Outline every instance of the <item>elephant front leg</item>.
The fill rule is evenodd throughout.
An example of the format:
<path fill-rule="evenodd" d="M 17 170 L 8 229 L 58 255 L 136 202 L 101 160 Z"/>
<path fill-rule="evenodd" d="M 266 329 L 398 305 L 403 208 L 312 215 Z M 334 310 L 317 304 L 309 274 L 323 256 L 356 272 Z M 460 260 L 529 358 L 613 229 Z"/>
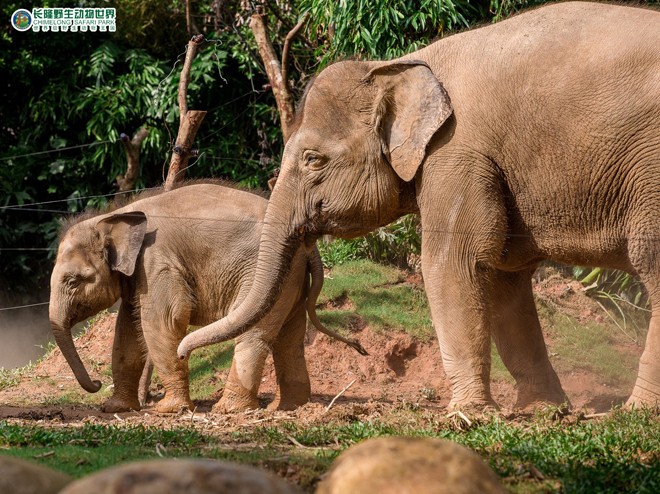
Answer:
<path fill-rule="evenodd" d="M 225 413 L 231 411 L 238 411 L 259 408 L 259 403 L 257 397 L 264 366 L 269 350 L 268 344 L 262 338 L 255 338 L 254 333 L 260 330 L 255 328 L 241 337 L 237 337 L 231 369 L 220 401 L 213 406 L 213 413 Z"/>
<path fill-rule="evenodd" d="M 112 357 L 112 371 L 114 387 L 112 396 L 102 404 L 101 409 L 105 412 L 114 413 L 135 410 L 140 410 L 141 406 L 138 397 L 138 386 L 145 360 L 145 352 L 139 337 L 139 333 L 133 313 L 133 308 L 127 301 L 122 301 L 116 320 Z"/>
<path fill-rule="evenodd" d="M 649 269 L 650 276 L 644 273 L 641 277 L 649 293 L 651 304 L 652 312 L 643 352 L 640 358 L 638 373 L 632 393 L 626 403 L 627 406 L 644 407 L 655 407 L 660 405 L 660 282 L 660 267 L 653 270 Z M 655 256 L 656 262 L 660 265 L 660 256 Z"/>
<path fill-rule="evenodd" d="M 549 360 L 533 296 L 531 280 L 533 269 L 515 273 L 497 272 L 493 278 L 492 291 L 493 295 L 490 309 L 492 316 L 492 332 L 499 353 L 505 365 L 516 381 L 518 392 L 516 408 L 528 408 L 538 404 L 552 403 L 557 404 L 568 402 L 559 380 Z"/>
<path fill-rule="evenodd" d="M 626 403 L 627 406 L 644 407 L 654 407 L 660 405 L 660 311 L 655 303 L 656 299 L 652 299 L 653 309 L 645 344 L 644 350 L 640 359 L 638 374 L 633 390 L 630 397 Z"/>
<path fill-rule="evenodd" d="M 273 345 L 273 357 L 278 386 L 275 400 L 267 407 L 272 410 L 291 410 L 303 405 L 309 401 L 311 393 L 311 388 L 309 376 L 306 365 L 304 350 L 304 341 L 307 318 L 304 304 L 300 303 L 291 318 L 284 324 Z"/>
<path fill-rule="evenodd" d="M 444 370 L 449 380 L 452 392 L 452 397 L 449 404 L 449 408 L 472 406 L 482 407 L 495 405 L 490 390 L 490 341 L 489 320 L 484 299 L 485 293 L 477 273 L 439 263 L 423 262 L 423 274 L 434 326 L 438 337 Z"/>
<path fill-rule="evenodd" d="M 160 301 L 155 312 L 152 306 L 143 303 L 142 314 L 142 323 L 145 342 L 161 383 L 165 390 L 165 397 L 155 405 L 155 411 L 162 413 L 175 413 L 186 407 L 193 411 L 193 404 L 190 398 L 189 387 L 189 375 L 188 360 L 178 359 L 177 350 L 178 345 L 185 335 L 190 319 L 190 306 L 181 302 L 186 300 L 185 293 L 176 291 L 172 289 L 173 284 L 161 284 L 171 289 L 165 294 L 159 294 L 158 284 L 154 284 L 154 300 Z"/>
<path fill-rule="evenodd" d="M 497 223 L 484 214 L 480 217 L 473 216 L 473 212 L 482 210 L 467 202 L 458 201 L 448 209 L 449 214 L 440 214 L 446 209 L 440 208 L 429 215 L 422 214 L 422 223 L 433 227 L 423 226 L 422 253 L 422 271 L 433 322 L 438 337 L 444 370 L 449 380 L 452 393 L 449 408 L 470 406 L 481 407 L 495 405 L 490 392 L 491 345 L 489 305 L 491 276 L 493 272 L 482 259 L 486 259 L 499 249 L 493 241 L 494 235 L 480 236 L 482 231 L 488 231 L 485 226 Z M 464 197 L 474 197 L 478 195 L 465 193 Z"/>

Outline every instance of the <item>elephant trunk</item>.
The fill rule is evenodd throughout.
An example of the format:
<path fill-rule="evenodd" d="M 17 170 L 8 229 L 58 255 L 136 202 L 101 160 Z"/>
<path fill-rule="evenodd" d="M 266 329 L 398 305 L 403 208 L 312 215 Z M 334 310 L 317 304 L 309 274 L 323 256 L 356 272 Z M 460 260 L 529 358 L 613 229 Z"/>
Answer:
<path fill-rule="evenodd" d="M 184 338 L 179 345 L 178 354 L 181 359 L 187 358 L 192 351 L 200 347 L 234 339 L 247 331 L 250 327 L 263 318 L 274 305 L 280 293 L 286 277 L 289 273 L 294 256 L 303 243 L 305 230 L 293 227 L 294 223 L 287 219 L 292 215 L 282 212 L 287 210 L 286 205 L 274 203 L 272 198 L 264 220 L 256 269 L 252 285 L 244 300 L 232 311 L 222 319 L 195 331 Z"/>
<path fill-rule="evenodd" d="M 97 380 L 92 380 L 89 375 L 75 347 L 71 331 L 70 325 L 60 323 L 51 318 L 51 326 L 53 334 L 57 344 L 82 388 L 91 393 L 99 391 L 101 387 L 101 382 Z"/>

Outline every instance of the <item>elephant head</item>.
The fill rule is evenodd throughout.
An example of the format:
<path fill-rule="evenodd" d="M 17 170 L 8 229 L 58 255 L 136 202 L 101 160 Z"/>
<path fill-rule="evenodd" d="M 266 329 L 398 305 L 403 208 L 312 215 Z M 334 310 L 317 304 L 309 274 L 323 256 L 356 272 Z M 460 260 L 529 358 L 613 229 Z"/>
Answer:
<path fill-rule="evenodd" d="M 106 215 L 102 218 L 83 221 L 70 227 L 61 239 L 55 264 L 51 277 L 51 292 L 49 306 L 49 316 L 51 328 L 56 341 L 81 386 L 89 392 L 97 392 L 101 386 L 100 381 L 92 381 L 74 346 L 71 329 L 75 324 L 113 305 L 121 296 L 122 276 L 131 276 L 134 272 L 136 261 L 141 249 L 146 229 L 146 216 L 141 212 Z"/>
<path fill-rule="evenodd" d="M 265 216 L 255 277 L 251 290 L 240 305 L 223 319 L 186 336 L 179 346 L 178 355 L 184 359 L 195 348 L 233 338 L 242 333 L 272 307 L 294 254 L 301 245 L 310 246 L 323 234 L 349 238 L 365 234 L 392 221 L 406 212 L 416 211 L 413 179 L 425 157 L 427 145 L 452 112 L 449 97 L 426 63 L 412 60 L 387 62 L 340 62 L 327 68 L 310 84 L 300 104 L 293 132 L 286 143 L 281 168 Z"/>

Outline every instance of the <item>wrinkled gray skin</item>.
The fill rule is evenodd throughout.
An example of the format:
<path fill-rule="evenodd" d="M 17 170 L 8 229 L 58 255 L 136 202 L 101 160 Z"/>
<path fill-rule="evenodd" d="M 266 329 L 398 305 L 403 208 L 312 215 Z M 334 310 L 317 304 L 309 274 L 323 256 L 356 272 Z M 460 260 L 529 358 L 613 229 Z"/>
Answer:
<path fill-rule="evenodd" d="M 452 386 L 451 406 L 490 405 L 490 337 L 516 381 L 519 407 L 541 402 L 562 402 L 566 397 L 547 355 L 531 290 L 531 275 L 539 262 L 549 259 L 571 264 L 617 268 L 640 276 L 650 295 L 653 313 L 637 379 L 628 404 L 656 404 L 660 396 L 660 47 L 660 12 L 616 5 L 572 2 L 542 7 L 497 24 L 448 37 L 403 58 L 386 62 L 341 62 L 326 68 L 314 81 L 300 105 L 299 125 L 286 144 L 281 170 L 268 207 L 253 289 L 231 315 L 183 339 L 177 353 L 186 357 L 194 348 L 241 334 L 254 316 L 270 307 L 299 245 L 311 245 L 321 233 L 347 237 L 362 235 L 410 211 L 420 211 L 422 228 L 422 271 L 445 370 Z"/>
<path fill-rule="evenodd" d="M 91 393 L 99 390 L 101 382 L 91 380 L 72 342 L 71 326 L 122 300 L 116 324 L 112 358 L 114 393 L 103 405 L 105 412 L 139 410 L 138 384 L 148 351 L 166 391 L 165 397 L 155 407 L 160 412 L 176 412 L 183 406 L 192 406 L 189 395 L 188 362 L 177 359 L 176 349 L 190 325 L 205 325 L 223 316 L 248 292 L 253 275 L 267 200 L 255 194 L 218 185 L 196 184 L 139 200 L 115 211 L 78 222 L 69 228 L 61 239 L 51 279 L 50 320 L 55 339 L 82 387 Z M 325 329 L 316 318 L 314 307 L 323 282 L 323 269 L 316 247 L 300 250 L 295 254 L 283 287 L 271 311 L 236 341 L 234 358 L 221 401 L 214 408 L 215 412 L 258 407 L 257 394 L 267 353 L 272 350 L 278 386 L 272 408 L 289 409 L 308 402 L 310 385 L 304 357 L 304 336 L 306 328 L 306 309 L 318 329 L 349 344 L 361 353 L 367 354 L 358 343 L 347 340 Z"/>

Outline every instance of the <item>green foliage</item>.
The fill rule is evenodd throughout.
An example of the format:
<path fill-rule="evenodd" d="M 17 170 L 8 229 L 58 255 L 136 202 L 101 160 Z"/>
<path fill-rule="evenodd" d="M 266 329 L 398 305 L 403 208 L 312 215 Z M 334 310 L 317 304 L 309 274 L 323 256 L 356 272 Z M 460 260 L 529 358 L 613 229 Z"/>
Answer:
<path fill-rule="evenodd" d="M 470 26 L 471 21 L 483 19 L 483 14 L 474 3 L 464 0 L 347 0 L 336 1 L 316 0 L 300 0 L 300 9 L 311 13 L 310 29 L 311 38 L 322 45 L 322 59 L 325 64 L 339 57 L 380 58 L 393 58 L 420 48 L 449 31 Z"/>
<path fill-rule="evenodd" d="M 2 87 L 4 105 L 0 110 L 3 126 L 0 133 L 0 245 L 18 250 L 0 253 L 4 262 L 0 264 L 0 293 L 18 303 L 21 290 L 28 291 L 44 283 L 49 273 L 58 227 L 56 212 L 73 212 L 104 205 L 107 195 L 115 192 L 115 177 L 125 172 L 126 155 L 118 139 L 121 132 L 132 135 L 144 124 L 149 128 L 149 135 L 141 149 L 141 174 L 138 187 L 161 185 L 169 157 L 169 149 L 178 124 L 177 92 L 181 63 L 174 64 L 185 43 L 185 32 L 183 42 L 167 53 L 156 50 L 136 32 L 133 37 L 128 33 L 133 28 L 180 34 L 180 2 L 153 9 L 153 18 L 146 22 L 155 1 L 116 1 L 123 33 L 32 34 L 6 30 L 0 40 L 0 69 L 9 76 L 9 84 Z M 193 64 L 188 96 L 190 108 L 205 109 L 209 112 L 199 132 L 196 144 L 203 152 L 197 160 L 190 160 L 189 177 L 224 177 L 253 186 L 264 185 L 274 166 L 279 147 L 270 145 L 270 141 L 280 139 L 268 98 L 250 88 L 259 81 L 250 81 L 227 56 L 234 45 L 210 32 Z M 11 4 L 0 7 L 0 13 L 8 18 L 16 5 Z M 48 206 L 20 208 L 16 205 L 49 202 Z M 5 282 L 18 277 L 25 281 L 18 285 Z M 168 23 L 163 17 L 168 11 L 172 17 Z"/>
<path fill-rule="evenodd" d="M 33 461 L 37 458 L 44 457 L 40 461 L 49 467 L 61 470 L 73 476 L 77 477 L 130 460 L 157 458 L 159 451 L 177 450 L 178 455 L 194 456 L 205 441 L 204 435 L 192 428 L 176 428 L 168 430 L 139 425 L 119 426 L 86 423 L 79 427 L 52 428 L 40 426 L 23 426 L 0 421 L 0 446 L 4 452 Z"/>
<path fill-rule="evenodd" d="M 620 303 L 626 303 L 636 307 L 645 308 L 649 306 L 648 294 L 643 284 L 639 278 L 628 273 L 612 269 L 574 267 L 573 274 L 579 281 L 585 285 L 585 289 L 587 293 L 593 296 L 608 300 L 615 304 Z"/>
<path fill-rule="evenodd" d="M 350 240 L 336 239 L 329 243 L 319 241 L 319 250 L 325 266 L 330 268 L 356 259 L 366 259 L 385 264 L 390 264 L 402 268 L 413 270 L 419 268 L 417 261 L 421 252 L 421 228 L 418 215 L 406 215 L 387 226 L 379 229 L 365 236 Z"/>
<path fill-rule="evenodd" d="M 621 345 L 630 343 L 623 334 L 619 333 L 616 326 L 609 321 L 599 324 L 591 322 L 581 323 L 574 318 L 549 307 L 544 303 L 540 303 L 539 308 L 540 317 L 547 323 L 547 331 L 552 341 L 552 359 L 553 365 L 559 372 L 565 372 L 574 369 L 585 369 L 597 373 L 609 385 L 627 385 L 633 383 L 637 374 L 638 356 L 632 352 L 623 352 L 616 349 L 615 344 Z"/>

